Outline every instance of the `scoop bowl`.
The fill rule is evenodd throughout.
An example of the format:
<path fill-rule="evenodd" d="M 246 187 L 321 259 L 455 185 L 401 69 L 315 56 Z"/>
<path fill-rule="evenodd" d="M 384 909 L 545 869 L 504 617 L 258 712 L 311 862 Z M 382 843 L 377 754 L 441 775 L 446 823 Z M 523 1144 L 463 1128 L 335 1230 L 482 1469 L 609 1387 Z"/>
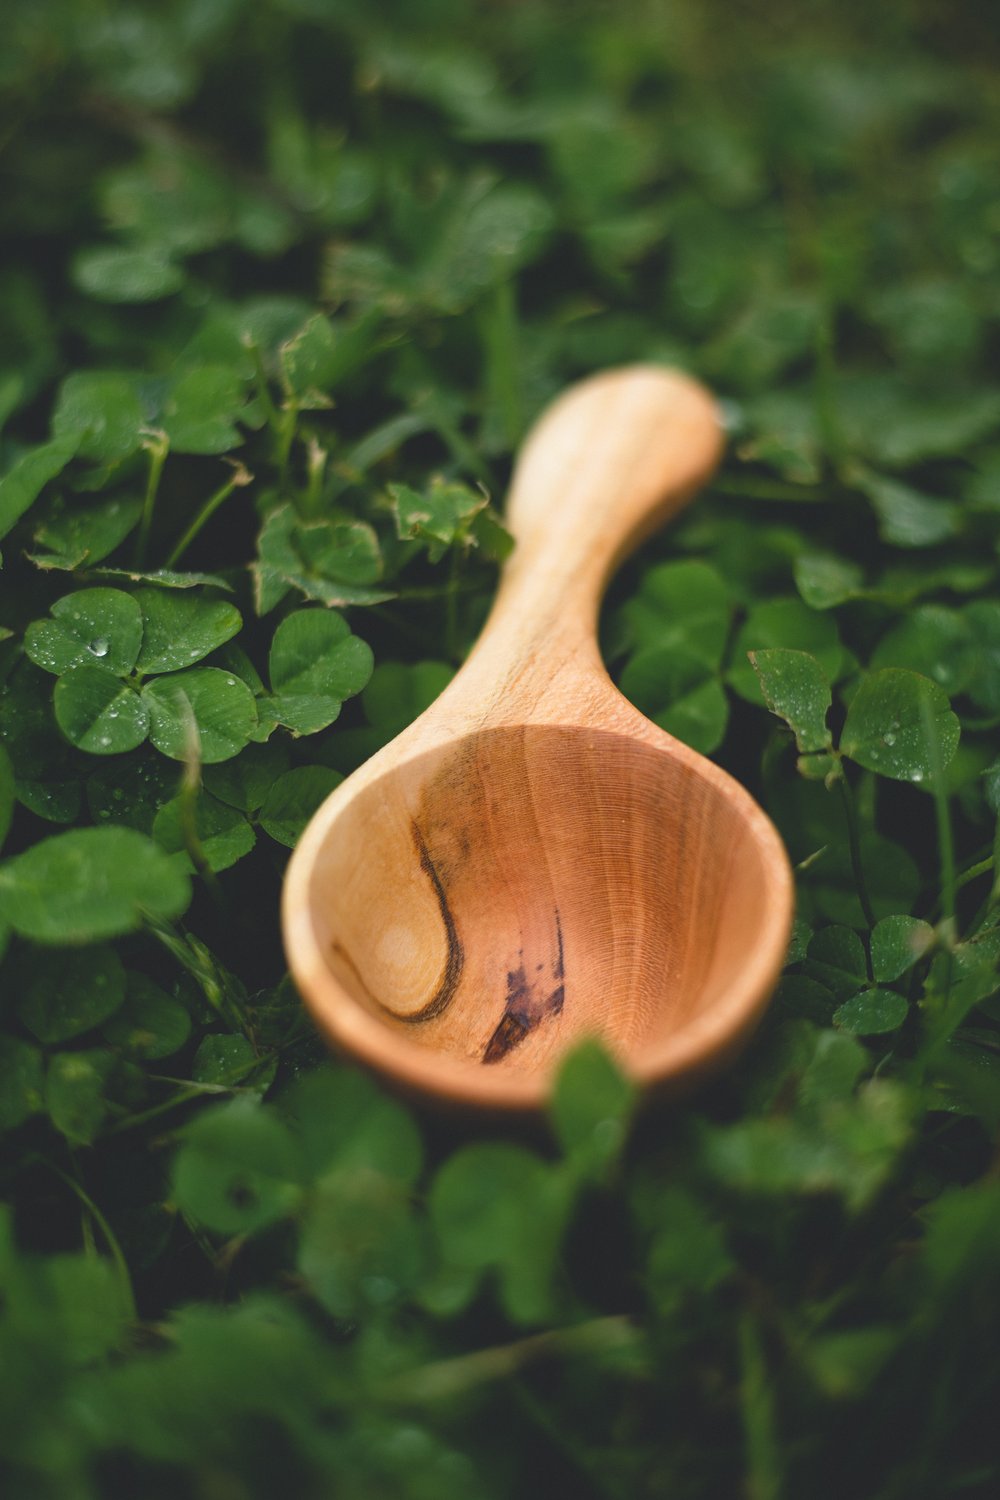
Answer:
<path fill-rule="evenodd" d="M 638 1084 L 674 1093 L 724 1064 L 748 1038 L 767 1004 L 784 960 L 792 916 L 791 870 L 776 830 L 744 788 L 713 763 L 648 722 L 612 685 L 596 648 L 597 611 L 608 577 L 626 550 L 691 496 L 713 467 L 721 444 L 715 406 L 701 387 L 682 375 L 646 365 L 601 374 L 572 388 L 543 415 L 524 446 L 507 506 L 515 544 L 490 618 L 466 665 L 426 713 L 336 790 L 313 817 L 290 862 L 282 903 L 285 944 L 293 977 L 328 1040 L 413 1093 L 451 1104 L 528 1111 L 543 1106 L 559 1059 L 579 1037 L 598 1036 Z"/>

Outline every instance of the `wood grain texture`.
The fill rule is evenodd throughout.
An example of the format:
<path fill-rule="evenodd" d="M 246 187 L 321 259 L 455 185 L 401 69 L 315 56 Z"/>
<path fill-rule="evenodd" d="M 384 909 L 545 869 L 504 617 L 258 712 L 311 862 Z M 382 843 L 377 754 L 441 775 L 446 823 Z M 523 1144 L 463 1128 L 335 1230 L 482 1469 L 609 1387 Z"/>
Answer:
<path fill-rule="evenodd" d="M 559 1055 L 581 1035 L 600 1035 L 638 1082 L 678 1090 L 725 1062 L 752 1032 L 779 975 L 792 921 L 792 880 L 776 830 L 742 787 L 714 765 L 651 724 L 613 687 L 600 659 L 595 634 L 606 581 L 625 554 L 690 499 L 717 463 L 722 439 L 714 402 L 686 376 L 653 366 L 634 366 L 601 374 L 574 386 L 545 412 L 524 444 L 506 508 L 515 544 L 486 627 L 462 670 L 427 712 L 332 794 L 313 818 L 290 862 L 283 897 L 284 940 L 293 977 L 328 1040 L 415 1092 L 452 1103 L 529 1110 L 542 1105 Z"/>

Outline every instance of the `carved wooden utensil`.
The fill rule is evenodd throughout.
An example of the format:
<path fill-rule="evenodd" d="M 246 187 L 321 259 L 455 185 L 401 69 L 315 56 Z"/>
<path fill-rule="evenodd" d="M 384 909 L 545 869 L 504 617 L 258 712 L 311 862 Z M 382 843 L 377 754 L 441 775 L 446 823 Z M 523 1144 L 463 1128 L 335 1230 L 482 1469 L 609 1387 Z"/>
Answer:
<path fill-rule="evenodd" d="M 717 411 L 709 395 L 688 377 L 656 367 L 634 365 L 598 375 L 570 388 L 545 412 L 527 439 L 514 476 L 506 517 L 516 542 L 485 629 L 460 674 L 421 717 L 338 788 L 317 811 L 291 859 L 284 888 L 283 933 L 293 976 L 319 1027 L 332 1042 L 410 1089 L 453 1103 L 522 1110 L 543 1104 L 559 1054 L 584 1034 L 598 1034 L 641 1084 L 679 1087 L 724 1062 L 751 1033 L 777 980 L 789 937 L 793 881 L 779 836 L 747 792 L 714 764 L 651 724 L 612 686 L 595 639 L 600 600 L 612 571 L 629 549 L 685 503 L 712 471 L 722 446 Z"/>

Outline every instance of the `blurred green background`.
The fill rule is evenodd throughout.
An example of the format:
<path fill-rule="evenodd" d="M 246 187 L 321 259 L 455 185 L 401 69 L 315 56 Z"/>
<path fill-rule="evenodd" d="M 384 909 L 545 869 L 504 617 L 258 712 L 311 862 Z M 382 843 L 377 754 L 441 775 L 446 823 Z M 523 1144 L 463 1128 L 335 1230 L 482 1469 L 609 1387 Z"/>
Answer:
<path fill-rule="evenodd" d="M 991 1499 L 998 1491 L 1000 1020 L 995 856 L 1000 708 L 1000 350 L 1000 8 L 937 3 L 495 0 L 4 0 L 0 34 L 0 485 L 61 432 L 82 442 L 52 490 L 6 487 L 0 605 L 0 736 L 10 752 L 11 861 L 71 824 L 123 823 L 186 859 L 176 813 L 178 762 L 142 744 L 103 761 L 55 729 L 48 677 L 21 652 L 25 630 L 103 561 L 123 592 L 148 568 L 184 566 L 194 614 L 241 623 L 238 644 L 209 628 L 200 654 L 248 682 L 263 715 L 273 621 L 342 604 L 378 664 L 366 692 L 299 738 L 280 732 L 205 770 L 213 824 L 185 925 L 70 949 L 13 937 L 0 974 L 0 1484 L 5 1500 L 313 1500 L 499 1500 L 573 1493 L 587 1500 Z M 680 363 L 718 391 L 732 442 L 720 476 L 698 508 L 622 572 L 601 625 L 608 664 L 644 709 L 745 780 L 777 819 L 798 867 L 800 922 L 777 1004 L 757 1046 L 727 1081 L 627 1136 L 631 1096 L 599 1055 L 577 1058 L 555 1105 L 554 1145 L 483 1134 L 464 1142 L 324 1059 L 283 976 L 276 909 L 285 852 L 320 796 L 438 692 L 474 637 L 494 586 L 498 534 L 486 525 L 480 486 L 499 504 L 516 444 L 540 406 L 574 376 L 637 358 Z M 837 690 L 833 729 L 869 669 L 927 672 L 961 712 L 964 739 L 938 792 L 851 768 L 873 910 L 932 946 L 884 962 L 893 1014 L 850 1030 L 842 1011 L 875 977 L 842 808 L 820 780 L 805 781 L 747 663 L 748 648 L 812 651 Z M 433 473 L 453 486 L 439 534 L 406 529 L 388 485 L 424 491 Z M 124 983 L 122 962 L 140 982 L 119 1017 L 74 1010 L 92 967 Z M 295 795 L 271 807 L 267 789 L 290 775 Z"/>

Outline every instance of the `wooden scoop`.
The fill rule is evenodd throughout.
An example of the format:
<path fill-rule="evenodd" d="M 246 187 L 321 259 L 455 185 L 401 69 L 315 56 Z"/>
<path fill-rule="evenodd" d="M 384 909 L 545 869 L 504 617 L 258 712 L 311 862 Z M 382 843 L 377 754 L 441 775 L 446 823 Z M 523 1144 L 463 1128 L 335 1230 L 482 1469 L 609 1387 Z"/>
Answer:
<path fill-rule="evenodd" d="M 601 1037 L 627 1073 L 642 1084 L 677 1087 L 720 1065 L 748 1038 L 777 980 L 788 941 L 794 899 L 789 864 L 775 829 L 744 788 L 712 763 L 650 723 L 613 686 L 600 659 L 596 636 L 599 603 L 611 572 L 630 548 L 683 505 L 713 470 L 722 447 L 717 409 L 705 390 L 680 373 L 641 364 L 597 375 L 569 389 L 544 413 L 526 441 L 512 484 L 506 519 L 516 543 L 485 629 L 460 673 L 424 714 L 338 788 L 317 811 L 291 859 L 284 888 L 283 927 L 290 968 L 313 1017 L 329 1040 L 407 1088 L 451 1103 L 523 1110 L 542 1105 L 561 1053 L 587 1033 Z"/>

